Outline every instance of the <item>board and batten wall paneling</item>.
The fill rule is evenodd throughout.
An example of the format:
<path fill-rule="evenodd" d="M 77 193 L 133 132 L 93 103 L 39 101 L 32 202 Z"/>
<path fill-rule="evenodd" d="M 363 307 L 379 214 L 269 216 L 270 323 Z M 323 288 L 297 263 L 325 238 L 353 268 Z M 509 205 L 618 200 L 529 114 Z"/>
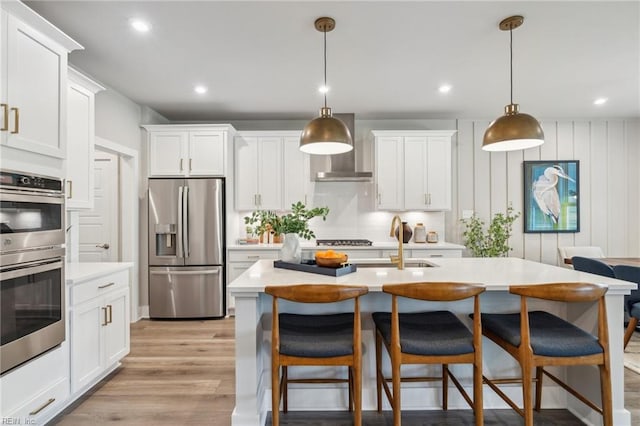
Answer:
<path fill-rule="evenodd" d="M 608 256 L 640 256 L 640 170 L 640 120 L 546 120 L 541 122 L 545 135 L 545 144 L 538 148 L 504 153 L 489 153 L 481 150 L 483 135 L 488 121 L 458 120 L 457 148 L 454 152 L 454 170 L 457 174 L 454 187 L 455 209 L 447 215 L 447 239 L 462 244 L 464 227 L 460 222 L 463 210 L 472 210 L 487 224 L 495 213 L 505 212 L 510 203 L 516 212 L 523 213 L 523 161 L 546 160 L 579 160 L 580 218 L 580 233 L 523 233 L 523 216 L 514 222 L 513 234 L 510 240 L 512 248 L 511 256 L 552 264 L 559 263 L 557 251 L 558 246 L 589 245 L 600 246 Z"/>

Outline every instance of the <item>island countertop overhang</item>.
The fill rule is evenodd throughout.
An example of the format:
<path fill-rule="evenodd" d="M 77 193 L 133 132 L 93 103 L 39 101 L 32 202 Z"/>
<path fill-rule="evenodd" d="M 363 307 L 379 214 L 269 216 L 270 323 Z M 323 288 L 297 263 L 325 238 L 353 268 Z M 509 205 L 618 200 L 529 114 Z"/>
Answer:
<path fill-rule="evenodd" d="M 532 261 L 516 258 L 431 258 L 413 260 L 431 263 L 435 267 L 399 269 L 395 268 L 359 268 L 356 272 L 338 277 L 273 268 L 273 260 L 259 260 L 229 285 L 230 295 L 237 297 L 247 293 L 263 293 L 266 285 L 282 285 L 306 283 L 322 284 L 366 285 L 372 293 L 382 291 L 382 284 L 398 283 L 451 281 L 484 284 L 488 291 L 505 291 L 512 285 L 540 284 L 555 282 L 588 282 L 606 285 L 609 289 L 609 294 L 629 294 L 632 289 L 636 289 L 637 285 L 633 283 Z M 387 261 L 387 259 L 370 259 L 380 261 Z M 358 262 L 367 262 L 364 258 Z"/>

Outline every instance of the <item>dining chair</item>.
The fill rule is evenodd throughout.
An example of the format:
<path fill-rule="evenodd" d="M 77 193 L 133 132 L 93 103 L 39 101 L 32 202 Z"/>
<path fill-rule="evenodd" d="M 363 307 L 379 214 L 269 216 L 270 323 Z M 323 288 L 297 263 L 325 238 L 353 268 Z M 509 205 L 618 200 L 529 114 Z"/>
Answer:
<path fill-rule="evenodd" d="M 596 246 L 562 246 L 558 248 L 559 258 L 560 256 L 559 262 L 561 266 L 565 266 L 570 268 L 572 266 L 565 263 L 565 259 L 570 259 L 576 256 L 586 257 L 593 258 L 605 258 L 603 251 L 600 247 Z"/>
<path fill-rule="evenodd" d="M 640 317 L 640 289 L 631 290 L 631 294 L 625 297 L 625 308 L 629 316 L 629 322 L 625 331 L 624 338 L 624 348 L 626 348 L 638 324 Z M 613 267 L 615 278 L 636 283 L 640 288 L 640 267 L 627 265 L 617 265 Z"/>
<path fill-rule="evenodd" d="M 526 426 L 534 425 L 533 410 L 539 411 L 541 407 L 543 375 L 546 375 L 576 398 L 602 415 L 605 426 L 613 426 L 612 399 L 608 329 L 605 299 L 606 287 L 595 284 L 581 283 L 548 283 L 550 284 L 510 286 L 509 292 L 520 296 L 520 312 L 503 314 L 481 313 L 483 334 L 510 354 L 521 366 L 521 377 L 500 379 L 484 377 L 484 381 L 519 414 L 524 417 Z M 527 298 L 574 303 L 597 302 L 597 337 L 565 320 L 545 311 L 528 311 Z M 547 370 L 544 366 L 576 366 L 578 365 L 595 365 L 599 367 L 601 386 L 601 406 L 598 406 L 575 389 Z M 503 383 L 521 383 L 523 391 L 523 409 L 513 402 L 497 385 Z M 532 386 L 535 381 L 535 405 L 532 404 Z M 535 379 L 530 373 L 535 367 Z"/>
<path fill-rule="evenodd" d="M 463 283 L 439 282 L 422 283 L 388 284 L 383 286 L 383 292 L 391 294 L 391 312 L 374 312 L 372 317 L 376 327 L 376 361 L 377 407 L 379 413 L 382 409 L 382 388 L 393 410 L 394 426 L 401 426 L 401 382 L 421 382 L 442 381 L 442 405 L 444 410 L 448 410 L 448 379 L 450 379 L 474 411 L 476 425 L 483 425 L 482 372 L 482 342 L 479 295 L 486 290 L 483 286 Z M 474 297 L 474 311 L 473 329 L 471 332 L 452 312 L 444 310 L 404 313 L 399 313 L 398 300 L 401 297 L 426 301 L 451 302 Z M 442 368 L 441 376 L 421 377 L 401 377 L 401 366 L 407 364 L 440 364 Z M 469 396 L 460 383 L 448 368 L 448 364 L 473 364 L 473 401 Z M 384 377 L 382 369 L 382 347 L 383 343 L 389 355 L 391 366 L 391 379 Z M 388 381 L 392 382 L 393 392 L 389 388 Z"/>
<path fill-rule="evenodd" d="M 359 297 L 367 293 L 369 288 L 361 286 L 303 284 L 281 286 L 266 286 L 265 293 L 273 296 L 272 335 L 271 349 L 272 359 L 272 425 L 279 426 L 280 395 L 282 395 L 283 413 L 288 411 L 288 383 L 348 383 L 349 411 L 354 411 L 354 425 L 361 426 L 361 376 L 362 372 L 361 323 Z M 354 299 L 353 311 L 335 314 L 313 314 L 307 315 L 278 312 L 279 299 L 300 303 L 333 303 Z M 346 366 L 348 370 L 348 378 L 300 378 L 292 379 L 288 377 L 288 366 Z M 283 373 L 280 377 L 280 367 Z"/>
<path fill-rule="evenodd" d="M 597 259 L 589 258 L 587 257 L 575 256 L 571 258 L 574 269 L 578 271 L 591 273 L 611 278 L 614 278 L 614 271 L 612 267 L 605 263 Z"/>

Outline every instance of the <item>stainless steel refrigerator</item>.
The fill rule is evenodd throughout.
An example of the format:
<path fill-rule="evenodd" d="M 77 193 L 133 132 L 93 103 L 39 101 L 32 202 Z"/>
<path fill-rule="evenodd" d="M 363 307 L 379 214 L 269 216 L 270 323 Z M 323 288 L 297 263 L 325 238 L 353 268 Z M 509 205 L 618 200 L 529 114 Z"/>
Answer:
<path fill-rule="evenodd" d="M 225 242 L 224 227 L 224 180 L 211 178 L 191 178 L 187 179 L 149 179 L 148 235 L 149 261 L 149 310 L 151 318 L 190 318 L 223 317 L 225 313 L 224 264 Z"/>

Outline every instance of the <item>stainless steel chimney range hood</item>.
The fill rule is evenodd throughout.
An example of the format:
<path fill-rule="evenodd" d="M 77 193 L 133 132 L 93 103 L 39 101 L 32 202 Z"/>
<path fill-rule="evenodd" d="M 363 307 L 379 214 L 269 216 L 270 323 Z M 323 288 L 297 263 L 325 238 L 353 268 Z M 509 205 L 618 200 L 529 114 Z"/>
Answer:
<path fill-rule="evenodd" d="M 317 182 L 336 182 L 340 181 L 359 182 L 370 182 L 372 179 L 372 172 L 360 171 L 355 171 L 355 165 L 357 149 L 357 145 L 355 135 L 355 114 L 350 113 L 348 114 L 334 114 L 333 116 L 343 121 L 350 131 L 354 144 L 354 149 L 346 153 L 324 156 L 315 155 L 311 157 L 311 165 L 312 179 Z"/>

